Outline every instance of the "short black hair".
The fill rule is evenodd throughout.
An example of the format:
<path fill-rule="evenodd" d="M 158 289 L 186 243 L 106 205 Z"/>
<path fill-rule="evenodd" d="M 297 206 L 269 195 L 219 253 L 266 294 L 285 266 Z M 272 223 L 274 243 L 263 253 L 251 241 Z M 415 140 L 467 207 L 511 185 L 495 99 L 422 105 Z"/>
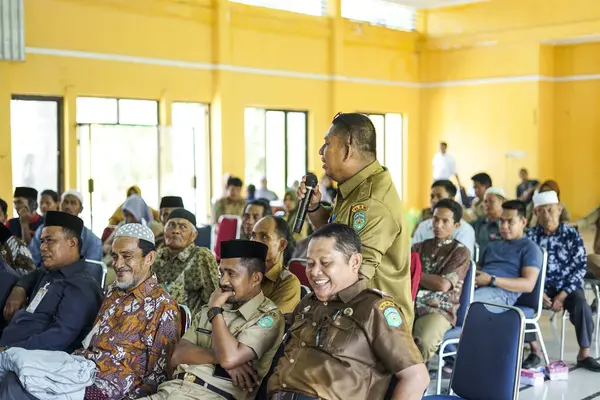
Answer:
<path fill-rule="evenodd" d="M 274 221 L 275 225 L 275 231 L 279 238 L 287 239 L 289 235 L 289 226 L 287 221 L 280 217 L 274 216 L 270 215 L 272 216 L 268 216 L 264 219 L 269 219 Z"/>
<path fill-rule="evenodd" d="M 433 208 L 434 211 L 439 208 L 443 208 L 451 210 L 453 214 L 454 222 L 456 223 L 461 221 L 463 213 L 462 207 L 459 203 L 454 200 L 450 199 L 442 199 L 436 203 L 436 204 Z"/>
<path fill-rule="evenodd" d="M 83 244 L 80 236 L 73 230 L 69 228 L 63 227 L 62 226 L 62 231 L 64 235 L 67 239 L 76 238 L 78 242 L 78 248 L 80 255 L 81 253 Z"/>
<path fill-rule="evenodd" d="M 440 145 L 447 147 L 448 147 L 447 142 L 443 141 L 439 143 L 441 144 Z"/>
<path fill-rule="evenodd" d="M 437 187 L 441 187 L 445 189 L 447 191 L 451 198 L 455 197 L 457 193 L 457 189 L 455 185 L 449 180 L 437 180 L 432 184 L 431 188 Z"/>
<path fill-rule="evenodd" d="M 266 272 L 266 265 L 265 261 L 258 258 L 241 258 L 240 265 L 244 266 L 248 270 L 249 274 L 256 273 L 254 272 L 259 272 L 263 274 L 263 277 Z"/>
<path fill-rule="evenodd" d="M 230 177 L 227 181 L 227 187 L 233 186 L 236 187 L 242 187 L 243 185 L 243 183 L 241 179 L 236 177 Z"/>
<path fill-rule="evenodd" d="M 336 133 L 342 132 L 349 136 L 350 143 L 362 152 L 369 153 L 373 156 L 376 156 L 376 131 L 374 125 L 368 116 L 358 113 L 338 113 L 332 121 L 332 125 L 335 127 Z"/>
<path fill-rule="evenodd" d="M 138 247 L 141 249 L 143 257 L 147 256 L 150 252 L 155 251 L 155 246 L 153 243 L 143 239 L 138 239 Z"/>
<path fill-rule="evenodd" d="M 8 211 L 8 206 L 7 202 L 2 199 L 0 199 L 0 208 L 2 211 L 4 215 L 6 215 Z"/>
<path fill-rule="evenodd" d="M 59 201 L 59 197 L 57 192 L 56 191 L 48 189 L 41 192 L 41 196 L 40 198 L 44 196 L 50 196 L 55 203 L 58 203 Z"/>
<path fill-rule="evenodd" d="M 335 249 L 345 255 L 346 259 L 349 259 L 352 254 L 361 252 L 362 247 L 360 238 L 356 231 L 347 225 L 338 223 L 333 223 L 322 226 L 310 235 L 310 240 L 321 238 L 331 238 L 335 239 Z"/>
<path fill-rule="evenodd" d="M 263 207 L 264 211 L 263 213 L 263 217 L 268 216 L 272 216 L 273 214 L 272 209 L 268 200 L 264 199 L 260 198 L 262 199 L 258 199 L 250 201 L 244 208 L 244 213 L 245 213 L 248 206 L 254 205 Z"/>
<path fill-rule="evenodd" d="M 255 193 L 256 189 L 255 185 L 251 184 L 249 186 L 248 184 L 247 191 L 249 193 Z"/>
<path fill-rule="evenodd" d="M 492 186 L 492 180 L 490 176 L 486 173 L 477 173 L 471 177 L 471 180 L 480 184 L 483 185 L 490 187 Z"/>
<path fill-rule="evenodd" d="M 526 218 L 526 205 L 523 201 L 519 200 L 509 200 L 511 201 L 507 201 L 502 204 L 502 208 L 505 210 L 516 210 L 519 216 L 523 218 Z"/>

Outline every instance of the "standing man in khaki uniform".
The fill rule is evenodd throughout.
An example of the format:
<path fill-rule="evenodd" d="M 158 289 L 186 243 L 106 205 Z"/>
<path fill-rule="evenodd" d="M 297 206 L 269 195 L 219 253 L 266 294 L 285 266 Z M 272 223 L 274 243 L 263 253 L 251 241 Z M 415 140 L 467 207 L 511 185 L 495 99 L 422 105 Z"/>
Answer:
<path fill-rule="evenodd" d="M 307 276 L 314 290 L 302 300 L 294 313 L 292 326 L 288 332 L 290 339 L 285 348 L 285 355 L 281 357 L 268 383 L 269 399 L 285 400 L 302 399 L 353 399 L 383 399 L 394 375 L 398 380 L 392 399 L 420 400 L 429 382 L 429 376 L 402 312 L 392 298 L 367 287 L 367 281 L 359 278 L 359 271 L 362 261 L 360 237 L 352 228 L 341 224 L 330 224 L 318 229 L 310 238 L 307 257 Z"/>
<path fill-rule="evenodd" d="M 376 158 L 376 134 L 374 126 L 366 115 L 354 113 L 344 114 L 340 113 L 333 119 L 331 127 L 325 137 L 325 142 L 319 151 L 326 175 L 338 182 L 338 193 L 333 211 L 321 205 L 321 194 L 317 185 L 311 197 L 308 212 L 311 223 L 317 228 L 329 222 L 345 224 L 351 227 L 359 234 L 362 244 L 362 254 L 364 258 L 360 273 L 369 280 L 368 286 L 382 291 L 392 296 L 399 306 L 405 318 L 405 323 L 412 328 L 414 314 L 410 281 L 410 249 L 409 232 L 406 226 L 403 206 L 388 170 L 380 165 Z M 298 199 L 304 199 L 306 192 L 304 179 L 298 190 Z"/>
<path fill-rule="evenodd" d="M 588 271 L 592 273 L 597 279 L 600 279 L 600 207 L 599 207 L 585 217 L 574 222 L 570 225 L 577 227 L 581 232 L 590 228 L 595 228 L 595 234 L 593 246 L 593 254 L 588 254 L 587 263 Z"/>
<path fill-rule="evenodd" d="M 215 290 L 209 302 L 195 317 L 193 323 L 175 349 L 170 364 L 175 367 L 174 380 L 160 384 L 157 393 L 150 399 L 176 399 L 243 400 L 253 398 L 252 391 L 241 390 L 240 379 L 249 384 L 250 389 L 255 389 L 269 369 L 274 355 L 281 342 L 285 323 L 282 315 L 273 302 L 264 296 L 261 289 L 261 283 L 265 273 L 265 260 L 268 249 L 266 245 L 257 242 L 244 240 L 233 240 L 222 243 L 220 268 L 221 274 L 220 287 Z"/>

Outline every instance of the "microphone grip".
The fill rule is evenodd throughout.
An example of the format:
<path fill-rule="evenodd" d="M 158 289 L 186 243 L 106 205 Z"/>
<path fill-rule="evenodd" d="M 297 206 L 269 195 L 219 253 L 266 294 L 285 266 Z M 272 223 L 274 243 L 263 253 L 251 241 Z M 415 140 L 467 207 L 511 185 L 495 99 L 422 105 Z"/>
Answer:
<path fill-rule="evenodd" d="M 301 201 L 298 207 L 298 211 L 294 222 L 293 231 L 295 233 L 300 233 L 302 229 L 309 205 L 311 197 L 314 191 L 314 188 L 308 186 L 306 187 L 307 191 L 305 197 Z"/>

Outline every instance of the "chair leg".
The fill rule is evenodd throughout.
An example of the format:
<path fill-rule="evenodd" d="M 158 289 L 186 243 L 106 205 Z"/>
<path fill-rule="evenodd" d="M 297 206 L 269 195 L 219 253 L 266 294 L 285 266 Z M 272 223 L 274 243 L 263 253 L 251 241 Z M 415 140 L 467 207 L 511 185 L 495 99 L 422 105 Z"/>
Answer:
<path fill-rule="evenodd" d="M 536 333 L 541 346 L 545 362 L 545 365 L 548 365 L 550 363 L 549 358 L 545 344 L 541 331 L 540 327 L 538 323 L 539 322 L 533 322 L 533 323 L 535 327 Z"/>
<path fill-rule="evenodd" d="M 553 333 L 554 338 L 556 341 L 560 341 L 560 336 L 559 336 L 556 324 L 556 313 L 553 312 L 550 318 L 551 326 Z"/>
<path fill-rule="evenodd" d="M 563 314 L 562 321 L 561 331 L 560 348 L 560 356 L 559 360 L 563 361 L 564 359 L 564 348 L 565 344 L 566 328 L 566 321 L 569 315 L 567 311 L 565 310 Z"/>
<path fill-rule="evenodd" d="M 440 349 L 439 353 L 437 370 L 436 385 L 436 395 L 440 395 L 441 393 L 442 376 L 443 358 L 442 353 L 443 355 L 443 349 Z"/>

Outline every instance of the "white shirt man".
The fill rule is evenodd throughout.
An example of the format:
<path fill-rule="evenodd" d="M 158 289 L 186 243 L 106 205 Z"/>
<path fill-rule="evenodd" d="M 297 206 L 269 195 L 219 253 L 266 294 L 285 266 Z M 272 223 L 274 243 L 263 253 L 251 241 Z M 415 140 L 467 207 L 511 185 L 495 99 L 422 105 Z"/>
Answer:
<path fill-rule="evenodd" d="M 456 167 L 454 158 L 449 154 L 447 152 L 447 145 L 444 141 L 440 145 L 440 151 L 434 155 L 432 163 L 433 167 L 433 181 L 444 180 L 448 180 L 456 174 Z"/>

